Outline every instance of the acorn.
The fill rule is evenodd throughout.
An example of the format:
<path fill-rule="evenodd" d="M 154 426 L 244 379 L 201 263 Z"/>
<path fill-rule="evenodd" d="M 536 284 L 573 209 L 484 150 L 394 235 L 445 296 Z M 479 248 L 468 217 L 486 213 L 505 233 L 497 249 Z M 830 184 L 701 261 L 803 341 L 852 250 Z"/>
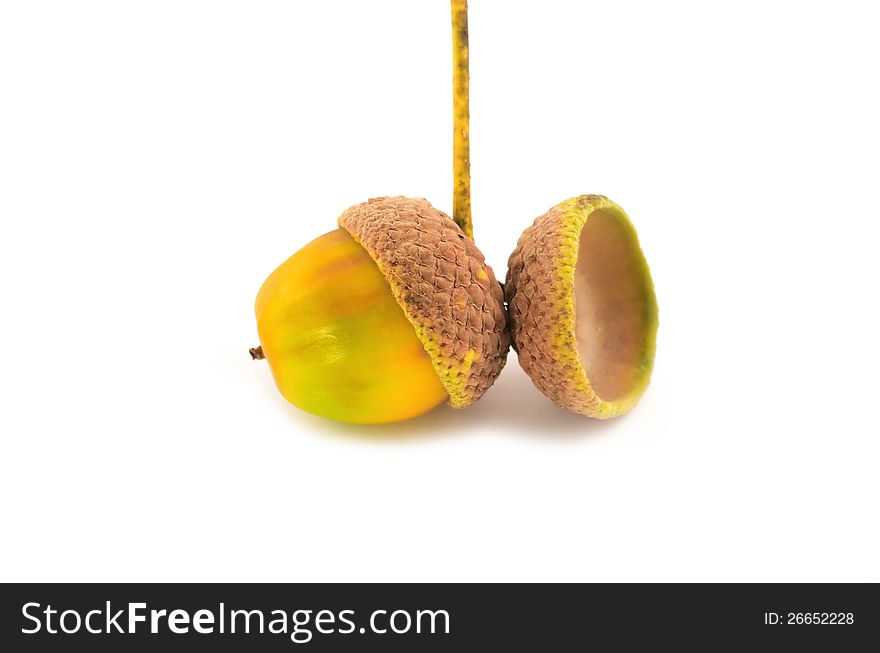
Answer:
<path fill-rule="evenodd" d="M 524 232 L 509 260 L 505 289 L 513 344 L 520 364 L 538 389 L 560 406 L 574 412 L 601 419 L 619 416 L 634 407 L 648 386 L 653 368 L 658 324 L 658 308 L 651 275 L 633 225 L 622 208 L 602 195 L 584 195 L 562 202 L 535 220 Z"/>
<path fill-rule="evenodd" d="M 426 200 L 385 196 L 351 207 L 339 217 L 339 229 L 316 239 L 292 256 L 269 276 L 257 295 L 256 313 L 262 356 L 268 361 L 277 386 L 288 401 L 308 412 L 345 422 L 385 423 L 419 416 L 446 401 L 454 408 L 463 408 L 480 398 L 492 384 L 505 364 L 509 343 L 501 286 L 474 243 L 450 217 L 430 205 Z"/>
<path fill-rule="evenodd" d="M 347 209 L 338 219 L 338 229 L 310 242 L 269 275 L 258 293 L 255 306 L 260 346 L 251 350 L 252 357 L 267 360 L 281 394 L 298 408 L 323 417 L 352 423 L 387 423 L 416 417 L 447 401 L 454 409 L 470 405 L 488 390 L 505 364 L 510 342 L 502 289 L 471 237 L 468 113 L 467 2 L 452 0 L 453 41 L 454 171 L 454 220 L 421 198 L 379 197 Z"/>

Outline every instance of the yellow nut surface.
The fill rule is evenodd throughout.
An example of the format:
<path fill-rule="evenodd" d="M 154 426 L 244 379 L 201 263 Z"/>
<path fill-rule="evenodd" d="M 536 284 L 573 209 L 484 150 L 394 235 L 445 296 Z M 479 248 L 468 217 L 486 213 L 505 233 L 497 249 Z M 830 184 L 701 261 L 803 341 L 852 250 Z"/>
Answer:
<path fill-rule="evenodd" d="M 384 423 L 409 419 L 429 411 L 445 401 L 448 396 L 420 339 L 392 293 L 388 282 L 368 253 L 344 230 L 338 229 L 316 239 L 298 251 L 271 274 L 260 289 L 255 306 L 260 342 L 278 388 L 286 399 L 301 409 L 330 419 L 358 423 Z"/>

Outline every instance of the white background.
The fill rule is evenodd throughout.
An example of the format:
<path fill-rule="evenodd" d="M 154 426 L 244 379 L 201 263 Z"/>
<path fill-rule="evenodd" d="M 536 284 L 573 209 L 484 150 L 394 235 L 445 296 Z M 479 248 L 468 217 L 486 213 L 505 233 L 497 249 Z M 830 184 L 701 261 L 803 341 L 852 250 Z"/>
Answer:
<path fill-rule="evenodd" d="M 333 581 L 338 580 L 880 581 L 878 367 L 880 116 L 878 15 L 870 2 L 522 2 L 471 0 L 472 167 L 476 238 L 499 277 L 522 229 L 552 205 L 580 193 L 604 193 L 626 208 L 637 227 L 656 282 L 661 317 L 655 377 L 642 403 L 625 418 L 601 424 L 557 409 L 532 386 L 512 357 L 499 382 L 480 403 L 461 413 L 444 408 L 411 423 L 370 428 L 339 425 L 306 415 L 283 401 L 265 364 L 251 361 L 246 350 L 257 343 L 252 301 L 263 279 L 292 252 L 329 229 L 345 207 L 385 193 L 428 197 L 440 210 L 451 210 L 451 59 L 448 6 L 444 0 L 312 2 L 3 2 L 0 12 L 0 278 L 2 285 L 0 376 L 0 579 L 5 580 Z"/>

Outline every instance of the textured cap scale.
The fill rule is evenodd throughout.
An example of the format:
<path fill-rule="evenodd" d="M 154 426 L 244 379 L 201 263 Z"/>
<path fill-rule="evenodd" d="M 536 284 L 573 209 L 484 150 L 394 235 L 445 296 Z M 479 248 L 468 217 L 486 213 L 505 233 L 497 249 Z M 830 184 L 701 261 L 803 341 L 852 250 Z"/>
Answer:
<path fill-rule="evenodd" d="M 501 287 L 480 251 L 449 216 L 431 206 L 426 200 L 401 197 L 382 197 L 351 207 L 340 216 L 339 223 L 370 255 L 388 280 L 393 294 L 414 327 L 449 395 L 449 404 L 455 408 L 465 407 L 480 398 L 492 384 L 505 364 L 510 341 L 507 327 Z"/>
<path fill-rule="evenodd" d="M 518 352 L 519 363 L 539 389 L 559 406 L 591 417 L 608 418 L 625 413 L 637 403 L 649 382 L 653 365 L 657 325 L 657 306 L 650 274 L 633 227 L 624 210 L 603 195 L 583 195 L 563 202 L 535 220 L 534 224 L 525 230 L 509 260 L 505 290 L 514 349 Z M 612 372 L 624 378 L 624 389 L 611 399 L 600 397 L 595 379 L 591 382 L 584 367 L 584 358 L 578 350 L 576 279 L 582 235 L 590 216 L 603 214 L 614 221 L 627 258 L 622 263 L 618 258 L 616 274 L 604 281 L 609 290 L 603 310 L 608 323 L 588 326 L 602 331 L 599 356 L 617 357 L 623 333 L 629 329 L 629 342 L 625 343 L 623 372 Z M 621 279 L 628 279 L 632 288 L 621 286 L 619 295 L 614 294 Z M 599 247 L 599 251 L 586 253 L 606 257 L 609 247 Z M 615 316 L 623 316 L 629 323 L 614 323 Z"/>

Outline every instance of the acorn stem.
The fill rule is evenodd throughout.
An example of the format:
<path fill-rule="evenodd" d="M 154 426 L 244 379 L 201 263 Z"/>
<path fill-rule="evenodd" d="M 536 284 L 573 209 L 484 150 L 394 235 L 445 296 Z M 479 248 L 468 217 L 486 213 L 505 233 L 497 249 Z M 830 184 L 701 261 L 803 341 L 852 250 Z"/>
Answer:
<path fill-rule="evenodd" d="M 261 346 L 249 349 L 249 352 L 253 360 L 263 360 L 265 357 Z"/>
<path fill-rule="evenodd" d="M 453 55 L 453 170 L 454 178 L 453 201 L 453 219 L 469 237 L 473 239 L 470 192 L 469 147 L 469 72 L 467 0 L 451 0 Z"/>

